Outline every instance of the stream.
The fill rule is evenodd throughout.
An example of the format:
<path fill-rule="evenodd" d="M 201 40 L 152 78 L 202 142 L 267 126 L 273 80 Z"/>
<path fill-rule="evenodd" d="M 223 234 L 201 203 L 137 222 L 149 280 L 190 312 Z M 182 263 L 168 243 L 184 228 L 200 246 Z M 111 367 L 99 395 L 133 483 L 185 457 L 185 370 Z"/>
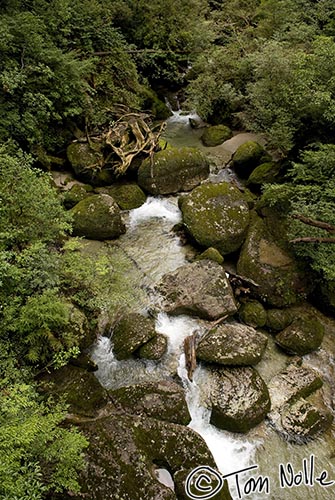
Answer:
<path fill-rule="evenodd" d="M 156 331 L 168 337 L 168 350 L 161 362 L 141 360 L 116 360 L 113 354 L 112 343 L 108 337 L 101 337 L 92 351 L 92 358 L 98 365 L 97 377 L 103 386 L 110 389 L 137 383 L 166 379 L 178 375 L 185 389 L 188 407 L 192 419 L 189 426 L 202 436 L 214 456 L 218 470 L 224 475 L 233 474 L 228 478 L 231 494 L 234 499 L 247 498 L 254 500 L 270 499 L 323 500 L 334 498 L 334 487 L 323 487 L 318 484 L 311 486 L 299 485 L 292 488 L 280 488 L 279 477 L 279 465 L 291 463 L 297 474 L 302 468 L 302 461 L 314 454 L 316 474 L 326 470 L 331 479 L 335 478 L 334 458 L 335 454 L 334 437 L 330 431 L 305 445 L 288 444 L 265 421 L 244 435 L 219 430 L 209 423 L 208 392 L 211 384 L 207 370 L 200 363 L 194 373 L 193 382 L 188 381 L 183 350 L 183 340 L 196 331 L 201 334 L 205 329 L 205 321 L 183 315 L 174 317 L 160 311 L 156 316 Z M 118 239 L 117 244 L 136 265 L 142 276 L 142 285 L 147 291 L 146 300 L 138 304 L 138 311 L 144 314 L 153 312 L 152 304 L 158 301 L 153 288 L 163 275 L 188 262 L 196 253 L 189 245 L 181 245 L 179 237 L 172 231 L 173 226 L 182 220 L 175 196 L 165 197 L 149 197 L 144 205 L 126 214 L 127 232 Z M 229 178 L 231 172 L 222 169 L 241 142 L 255 138 L 254 134 L 239 134 L 217 148 L 203 148 L 199 139 L 202 131 L 192 129 L 189 124 L 189 117 L 176 112 L 168 121 L 165 137 L 173 146 L 195 146 L 207 151 L 213 164 L 211 177 L 214 182 Z M 304 364 L 319 371 L 325 382 L 323 390 L 328 406 L 332 406 L 335 375 L 334 354 L 334 327 L 330 324 L 321 349 L 317 352 L 305 357 Z M 265 382 L 286 366 L 288 357 L 277 349 L 269 334 L 269 343 L 264 358 L 256 367 Z M 246 479 L 260 475 L 269 476 L 269 493 L 246 492 L 243 487 Z M 237 476 L 232 473 L 258 464 L 258 469 Z"/>

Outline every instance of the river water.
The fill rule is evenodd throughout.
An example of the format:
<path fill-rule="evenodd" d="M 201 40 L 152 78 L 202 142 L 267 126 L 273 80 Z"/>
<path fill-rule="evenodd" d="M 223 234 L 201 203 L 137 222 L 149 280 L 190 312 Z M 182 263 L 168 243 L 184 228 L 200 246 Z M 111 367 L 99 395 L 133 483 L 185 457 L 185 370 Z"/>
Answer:
<path fill-rule="evenodd" d="M 194 256 L 194 251 L 191 247 L 182 245 L 172 229 L 181 219 L 176 197 L 149 197 L 143 206 L 129 212 L 126 217 L 127 232 L 118 239 L 117 244 L 136 265 L 142 276 L 142 285 L 147 291 L 145 300 L 138 304 L 138 311 L 144 313 L 154 313 L 156 317 L 156 330 L 168 337 L 168 352 L 160 363 L 142 360 L 117 361 L 113 354 L 111 339 L 104 337 L 100 338 L 92 353 L 92 357 L 99 367 L 97 376 L 102 384 L 109 389 L 140 382 L 164 379 L 178 374 L 185 389 L 187 402 L 192 419 L 189 426 L 203 437 L 214 456 L 218 469 L 222 474 L 227 475 L 254 465 L 259 466 L 255 471 L 228 478 L 233 498 L 267 499 L 326 500 L 335 498 L 335 486 L 322 487 L 317 484 L 313 486 L 300 485 L 293 488 L 279 488 L 279 466 L 291 463 L 297 474 L 301 469 L 303 460 L 315 455 L 317 473 L 326 470 L 331 478 L 335 478 L 335 469 L 334 465 L 335 447 L 334 437 L 331 431 L 306 445 L 294 445 L 286 442 L 264 422 L 245 435 L 222 431 L 209 424 L 210 412 L 208 405 L 209 388 L 211 384 L 208 373 L 201 363 L 196 369 L 192 383 L 187 378 L 183 348 L 183 340 L 196 331 L 200 333 L 205 329 L 205 321 L 185 316 L 173 317 L 159 311 L 153 285 L 165 274 L 184 264 Z M 334 364 L 334 327 L 330 321 L 323 345 L 318 352 L 305 357 L 304 364 L 313 367 L 321 373 L 325 381 L 323 392 L 329 407 L 332 408 L 335 369 Z M 199 146 L 200 132 L 190 128 L 188 117 L 175 113 L 168 123 L 166 138 L 174 145 Z M 279 352 L 268 334 L 269 343 L 265 356 L 257 368 L 265 381 L 269 381 L 273 375 L 286 366 L 288 357 Z M 207 148 L 213 162 L 213 177 L 220 175 L 220 161 L 224 166 L 240 142 L 253 138 L 245 134 L 239 134 L 222 146 L 215 148 Z M 269 476 L 269 492 L 262 491 L 248 494 L 244 489 L 247 479 L 258 475 Z"/>

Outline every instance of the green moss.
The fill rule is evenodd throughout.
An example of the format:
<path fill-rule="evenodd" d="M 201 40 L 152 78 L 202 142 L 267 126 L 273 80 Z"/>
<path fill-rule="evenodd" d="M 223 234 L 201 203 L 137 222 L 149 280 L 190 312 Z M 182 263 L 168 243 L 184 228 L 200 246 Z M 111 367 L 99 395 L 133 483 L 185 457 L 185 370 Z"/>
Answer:
<path fill-rule="evenodd" d="M 291 309 L 269 309 L 267 312 L 267 317 L 266 326 L 271 330 L 275 331 L 279 331 L 283 330 L 293 322 L 294 316 Z"/>
<path fill-rule="evenodd" d="M 116 238 L 125 232 L 125 227 L 122 221 L 119 208 L 110 196 L 103 194 L 101 195 L 93 195 L 86 198 L 73 207 L 70 211 L 73 217 L 73 234 L 76 236 L 84 236 L 90 239 L 102 240 Z"/>
<path fill-rule="evenodd" d="M 135 313 L 131 313 L 121 319 L 117 324 L 114 329 L 112 337 L 112 341 L 116 358 L 120 360 L 128 358 L 138 349 L 157 335 L 155 329 L 155 325 L 154 321 L 139 314 Z"/>
<path fill-rule="evenodd" d="M 117 184 L 110 186 L 96 189 L 96 191 L 100 193 L 105 193 L 112 197 L 122 210 L 129 210 L 137 208 L 144 204 L 146 200 L 146 196 L 142 190 L 137 184 L 131 183 L 126 183 L 124 184 Z"/>
<path fill-rule="evenodd" d="M 280 172 L 281 166 L 280 164 L 273 162 L 262 163 L 262 164 L 255 168 L 249 177 L 247 183 L 249 185 L 260 185 L 266 183 L 271 183 L 275 182 L 278 178 Z"/>
<path fill-rule="evenodd" d="M 114 177 L 111 171 L 106 168 L 101 169 L 100 167 L 103 157 L 103 153 L 100 144 L 96 144 L 93 149 L 88 143 L 74 142 L 69 145 L 67 149 L 67 157 L 77 177 L 84 182 L 97 186 L 100 185 L 111 184 Z"/>
<path fill-rule="evenodd" d="M 239 146 L 235 153 L 233 157 L 233 165 L 237 173 L 242 177 L 248 178 L 251 173 L 261 162 L 265 158 L 265 152 L 263 147 L 258 143 L 254 141 L 248 141 L 243 144 Z"/>
<path fill-rule="evenodd" d="M 71 208 L 79 202 L 81 201 L 91 194 L 92 188 L 92 187 L 88 185 L 74 184 L 70 189 L 64 192 L 63 197 L 63 202 L 65 207 L 69 209 Z"/>
<path fill-rule="evenodd" d="M 246 324 L 250 326 L 257 327 L 262 327 L 266 324 L 267 316 L 266 311 L 261 303 L 256 301 L 253 301 L 242 304 L 242 305 L 239 311 L 239 316 L 241 320 Z"/>
<path fill-rule="evenodd" d="M 275 340 L 278 345 L 291 354 L 304 355 L 314 351 L 319 348 L 322 342 L 325 330 L 323 325 L 315 315 L 311 312 L 309 313 L 305 313 L 302 317 L 294 319 L 290 325 L 276 336 Z"/>
<path fill-rule="evenodd" d="M 141 92 L 141 96 L 143 100 L 142 105 L 142 109 L 146 109 L 150 111 L 154 116 L 158 120 L 165 120 L 171 116 L 172 116 L 172 112 L 164 102 L 158 98 L 157 94 L 151 89 L 146 87 L 142 87 Z"/>
<path fill-rule="evenodd" d="M 198 256 L 197 256 L 196 260 L 207 260 L 205 259 L 211 260 L 218 263 L 219 264 L 223 264 L 224 260 L 223 256 L 222 256 L 218 250 L 212 247 L 210 247 Z"/>
<path fill-rule="evenodd" d="M 216 146 L 221 144 L 225 141 L 232 137 L 232 133 L 229 127 L 222 125 L 218 125 L 210 127 L 206 128 L 206 129 L 201 137 L 201 140 L 205 146 L 210 147 Z"/>
<path fill-rule="evenodd" d="M 183 217 L 183 221 L 187 229 L 195 240 L 202 246 L 207 247 L 214 247 L 223 255 L 230 253 L 238 249 L 241 245 L 246 235 L 249 222 L 249 208 L 242 193 L 231 184 L 225 182 L 216 184 L 204 184 L 193 190 L 191 194 L 183 198 L 181 205 Z"/>
<path fill-rule="evenodd" d="M 203 180 L 207 178 L 209 173 L 209 163 L 207 157 L 200 151 L 195 148 L 171 148 L 155 153 L 154 158 L 148 158 L 143 161 L 138 172 L 138 184 L 146 191 L 152 194 L 168 194 L 175 193 L 179 191 L 187 191 L 192 189 L 196 186 Z"/>
<path fill-rule="evenodd" d="M 160 360 L 163 357 L 167 350 L 167 339 L 165 335 L 161 334 L 157 334 L 156 336 L 140 348 L 138 352 L 139 357 L 156 361 Z"/>
<path fill-rule="evenodd" d="M 258 287 L 253 287 L 253 291 L 261 298 L 266 300 L 268 304 L 277 307 L 286 307 L 295 303 L 303 297 L 303 293 L 309 292 L 309 284 L 306 276 L 300 269 L 292 254 L 287 251 L 280 248 L 269 232 L 263 220 L 254 214 L 253 221 L 251 225 L 245 242 L 242 248 L 237 266 L 238 274 L 250 278 L 258 284 Z"/>

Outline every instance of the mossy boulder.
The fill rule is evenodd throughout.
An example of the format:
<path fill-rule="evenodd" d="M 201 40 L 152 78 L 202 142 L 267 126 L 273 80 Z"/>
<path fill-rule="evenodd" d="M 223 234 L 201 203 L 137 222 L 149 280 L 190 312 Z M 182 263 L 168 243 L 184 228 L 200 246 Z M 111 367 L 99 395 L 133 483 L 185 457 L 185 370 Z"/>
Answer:
<path fill-rule="evenodd" d="M 166 336 L 162 334 L 158 334 L 139 349 L 137 353 L 140 358 L 147 359 L 155 361 L 159 361 L 163 357 L 167 350 L 167 346 L 168 344 Z"/>
<path fill-rule="evenodd" d="M 100 145 L 97 144 L 92 147 L 87 143 L 81 142 L 74 142 L 69 145 L 67 149 L 67 157 L 78 179 L 91 185 L 98 186 L 111 184 L 115 177 L 112 171 L 107 166 L 101 169 L 100 166 L 103 161 L 103 153 Z"/>
<path fill-rule="evenodd" d="M 137 313 L 131 313 L 119 320 L 113 330 L 112 339 L 114 353 L 117 359 L 121 360 L 129 358 L 135 351 L 152 339 L 157 335 L 155 328 L 155 324 L 154 320 L 145 317 Z"/>
<path fill-rule="evenodd" d="M 224 261 L 223 257 L 218 250 L 212 247 L 210 247 L 203 252 L 198 256 L 197 256 L 196 260 L 211 260 L 221 265 Z"/>
<path fill-rule="evenodd" d="M 202 136 L 201 135 L 201 140 L 204 145 L 208 147 L 214 147 L 221 144 L 232 137 L 232 132 L 230 128 L 224 125 L 217 125 L 206 128 Z"/>
<path fill-rule="evenodd" d="M 281 164 L 274 162 L 267 162 L 263 163 L 254 169 L 248 179 L 247 184 L 249 186 L 259 186 L 265 183 L 271 183 L 275 182 L 278 178 L 281 168 Z"/>
<path fill-rule="evenodd" d="M 204 184 L 196 188 L 188 195 L 183 197 L 180 202 L 181 209 L 184 223 L 187 230 L 199 245 L 206 247 L 214 247 L 223 255 L 236 251 L 242 244 L 246 236 L 250 218 L 248 203 L 241 192 L 231 184 L 225 182 L 215 184 Z"/>
<path fill-rule="evenodd" d="M 267 318 L 266 325 L 270 330 L 275 331 L 282 331 L 291 324 L 294 318 L 294 314 L 291 308 L 284 309 L 269 309 L 267 312 Z"/>
<path fill-rule="evenodd" d="M 239 310 L 239 317 L 241 321 L 247 325 L 254 327 L 261 327 L 265 326 L 267 319 L 267 314 L 265 309 L 261 303 L 257 301 L 250 301 L 242 304 Z"/>
<path fill-rule="evenodd" d="M 144 414 L 157 419 L 179 424 L 187 426 L 191 419 L 186 402 L 184 389 L 175 382 L 162 380 L 154 383 L 146 383 L 123 387 L 116 390 L 109 391 L 109 394 L 115 404 L 119 404 L 129 412 L 136 415 Z"/>
<path fill-rule="evenodd" d="M 303 355 L 307 354 L 319 348 L 322 342 L 325 330 L 324 326 L 314 313 L 310 312 L 304 312 L 300 317 L 296 317 L 288 327 L 276 335 L 275 341 L 279 346 L 290 354 Z"/>
<path fill-rule="evenodd" d="M 233 166 L 238 175 L 244 178 L 248 178 L 253 170 L 262 163 L 263 163 L 271 158 L 266 153 L 263 147 L 258 143 L 254 141 L 247 141 L 239 146 L 233 156 Z"/>
<path fill-rule="evenodd" d="M 299 268 L 294 256 L 286 250 L 278 246 L 273 237 L 268 230 L 263 220 L 254 214 L 252 222 L 249 229 L 247 237 L 243 245 L 237 265 L 237 272 L 242 276 L 252 279 L 258 286 L 252 287 L 254 293 L 264 300 L 270 305 L 277 307 L 284 307 L 289 306 L 297 302 L 308 290 L 308 285 L 306 276 Z"/>
<path fill-rule="evenodd" d="M 115 184 L 111 186 L 97 188 L 95 192 L 101 193 L 105 193 L 112 197 L 122 210 L 129 210 L 137 208 L 144 204 L 146 200 L 146 196 L 142 190 L 137 184 L 133 183 L 124 183 L 122 184 Z"/>
<path fill-rule="evenodd" d="M 142 104 L 142 108 L 150 111 L 154 116 L 158 120 L 165 120 L 173 114 L 169 108 L 157 95 L 152 89 L 146 87 L 142 87 L 141 92 L 141 96 L 143 101 Z"/>
<path fill-rule="evenodd" d="M 162 296 L 161 306 L 164 311 L 173 314 L 190 314 L 206 319 L 217 319 L 226 315 L 233 314 L 238 310 L 231 287 L 228 281 L 223 267 L 215 262 L 207 260 L 201 260 L 191 264 L 187 264 L 170 273 L 164 275 L 161 281 L 157 286 L 157 290 Z"/>
<path fill-rule="evenodd" d="M 332 414 L 326 408 L 320 408 L 313 404 L 301 398 L 300 400 L 287 407 L 282 411 L 281 418 L 281 424 L 282 428 L 280 431 L 288 441 L 300 443 L 312 439 L 329 428 L 333 420 Z"/>
<path fill-rule="evenodd" d="M 127 500 L 143 499 L 174 500 L 184 497 L 186 474 L 202 464 L 215 468 L 215 462 L 204 440 L 194 431 L 184 426 L 161 421 L 148 417 L 131 416 L 113 411 L 108 415 L 103 415 L 98 419 L 81 423 L 80 429 L 88 438 L 90 444 L 87 453 L 87 466 L 81 476 L 82 493 L 92 500 L 105 500 L 109 498 Z M 174 481 L 175 491 L 159 482 L 155 471 L 162 467 L 169 471 Z M 232 500 L 226 484 L 215 500 Z"/>
<path fill-rule="evenodd" d="M 245 433 L 264 420 L 270 409 L 270 399 L 268 390 L 266 384 L 255 369 L 250 367 L 232 367 L 212 370 L 213 378 L 211 396 L 212 410 L 210 422 L 218 428 L 235 432 Z"/>
<path fill-rule="evenodd" d="M 70 209 L 78 203 L 92 194 L 93 194 L 93 188 L 88 185 L 78 184 L 74 184 L 70 189 L 64 192 L 63 197 L 63 203 L 66 209 Z"/>
<path fill-rule="evenodd" d="M 257 364 L 261 359 L 265 351 L 267 343 L 267 337 L 253 328 L 248 326 L 237 323 L 228 323 L 219 326 L 209 331 L 200 341 L 197 347 L 196 352 L 197 358 L 203 361 L 225 365 L 247 366 Z"/>
<path fill-rule="evenodd" d="M 180 191 L 187 191 L 191 190 L 199 184 L 203 180 L 207 178 L 209 174 L 209 163 L 207 157 L 197 149 L 184 147 L 186 148 L 171 148 L 156 152 L 153 158 L 148 158 L 143 161 L 138 171 L 138 185 L 145 191 L 151 194 L 169 194 L 176 193 Z"/>
<path fill-rule="evenodd" d="M 125 233 L 125 226 L 122 220 L 119 207 L 111 197 L 105 194 L 93 195 L 84 199 L 76 205 L 70 211 L 73 217 L 73 236 L 83 236 L 89 239 L 100 240 L 111 239 L 118 238 L 121 234 Z"/>
<path fill-rule="evenodd" d="M 108 393 L 100 384 L 98 380 L 92 372 L 69 364 L 59 369 L 43 375 L 39 380 L 39 385 L 42 391 L 65 400 L 69 407 L 69 412 L 78 415 L 94 417 L 98 410 L 105 406 L 108 400 Z"/>

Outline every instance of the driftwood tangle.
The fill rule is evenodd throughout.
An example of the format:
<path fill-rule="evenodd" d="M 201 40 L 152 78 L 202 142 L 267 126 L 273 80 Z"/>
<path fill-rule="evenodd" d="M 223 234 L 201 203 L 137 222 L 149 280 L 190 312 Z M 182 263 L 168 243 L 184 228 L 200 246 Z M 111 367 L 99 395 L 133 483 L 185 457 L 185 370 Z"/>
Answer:
<path fill-rule="evenodd" d="M 112 110 L 113 120 L 108 127 L 101 132 L 91 134 L 86 130 L 86 138 L 78 140 L 87 142 L 93 151 L 102 150 L 101 160 L 88 168 L 101 169 L 105 167 L 113 171 L 116 176 L 124 175 L 136 156 L 148 156 L 152 158 L 155 150 L 157 150 L 159 139 L 166 125 L 165 122 L 153 126 L 151 114 L 135 110 L 131 110 L 124 105 L 119 105 Z"/>
<path fill-rule="evenodd" d="M 184 345 L 185 361 L 188 377 L 191 382 L 193 379 L 193 374 L 195 370 L 197 365 L 196 360 L 196 336 L 197 335 L 193 334 L 184 339 Z"/>

